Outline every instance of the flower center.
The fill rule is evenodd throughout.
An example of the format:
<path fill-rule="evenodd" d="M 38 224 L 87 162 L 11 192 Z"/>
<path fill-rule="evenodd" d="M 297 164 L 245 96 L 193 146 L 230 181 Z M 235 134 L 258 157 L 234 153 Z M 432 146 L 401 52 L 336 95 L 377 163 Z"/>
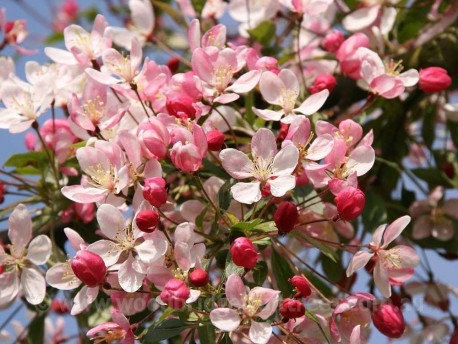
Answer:
<path fill-rule="evenodd" d="M 258 310 L 262 303 L 262 299 L 260 297 L 256 296 L 252 296 L 251 299 L 249 295 L 245 296 L 246 306 L 244 310 L 244 311 L 247 316 L 251 318 L 255 316 L 258 311 Z"/>
<path fill-rule="evenodd" d="M 98 123 L 103 116 L 105 111 L 105 103 L 101 100 L 102 99 L 98 96 L 93 99 L 88 100 L 88 101 L 83 104 L 83 113 L 90 119 L 93 124 L 98 124 Z"/>
<path fill-rule="evenodd" d="M 232 79 L 233 74 L 234 72 L 232 68 L 229 64 L 221 64 L 214 69 L 212 76 L 212 84 L 216 87 L 218 91 L 222 93 L 225 89 Z"/>
<path fill-rule="evenodd" d="M 254 156 L 253 157 L 253 162 L 254 162 L 253 166 L 252 175 L 258 180 L 264 182 L 268 181 L 268 180 L 272 174 L 273 168 L 273 157 L 265 158 Z"/>
<path fill-rule="evenodd" d="M 281 105 L 283 109 L 286 114 L 292 113 L 295 107 L 295 103 L 299 93 L 293 90 L 292 89 L 282 88 L 280 92 L 281 98 Z"/>
<path fill-rule="evenodd" d="M 100 187 L 108 190 L 113 191 L 117 180 L 113 166 L 111 164 L 108 171 L 102 168 L 101 164 L 96 165 L 88 167 L 85 172 L 89 175 L 91 179 L 89 183 L 94 186 L 98 188 Z"/>

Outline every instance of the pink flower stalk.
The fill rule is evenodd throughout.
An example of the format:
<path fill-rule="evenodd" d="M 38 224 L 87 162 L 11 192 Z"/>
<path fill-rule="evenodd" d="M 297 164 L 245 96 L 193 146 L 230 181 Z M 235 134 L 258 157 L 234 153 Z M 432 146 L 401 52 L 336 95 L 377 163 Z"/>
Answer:
<path fill-rule="evenodd" d="M 237 274 L 233 274 L 228 277 L 225 288 L 227 300 L 232 308 L 216 308 L 210 312 L 210 319 L 213 325 L 222 331 L 231 332 L 237 330 L 245 320 L 250 322 L 250 328 L 248 334 L 251 341 L 255 343 L 267 343 L 272 334 L 272 326 L 266 322 L 260 322 L 253 320 L 258 317 L 265 321 L 276 311 L 279 301 L 279 291 L 261 287 L 255 287 L 248 292 L 241 278 Z"/>
<path fill-rule="evenodd" d="M 111 41 L 105 34 L 105 30 L 107 27 L 107 23 L 104 17 L 99 14 L 95 19 L 91 33 L 88 32 L 80 26 L 73 24 L 64 29 L 64 38 L 66 50 L 56 48 L 48 47 L 45 48 L 45 54 L 54 62 L 66 65 L 71 65 L 92 66 L 92 61 L 96 61 L 100 57 L 101 57 L 105 50 L 111 47 Z"/>
<path fill-rule="evenodd" d="M 419 88 L 423 91 L 428 93 L 439 92 L 447 89 L 451 85 L 452 81 L 451 77 L 448 74 L 446 70 L 440 67 L 428 67 L 420 70 L 419 75 Z"/>
<path fill-rule="evenodd" d="M 378 54 L 366 48 L 359 48 L 357 52 L 361 60 L 361 82 L 363 87 L 371 91 L 371 92 L 384 98 L 390 99 L 398 97 L 404 92 L 406 87 L 414 86 L 419 80 L 419 74 L 417 70 L 411 69 L 401 73 L 402 67 L 400 63 L 396 63 L 392 61 L 388 64 L 384 63 Z"/>
<path fill-rule="evenodd" d="M 253 269 L 256 265 L 259 254 L 256 250 L 251 240 L 245 237 L 240 237 L 235 239 L 230 250 L 231 255 L 233 261 L 236 265 L 241 266 L 247 269 Z"/>
<path fill-rule="evenodd" d="M 277 154 L 277 148 L 274 134 L 270 130 L 262 128 L 258 130 L 252 138 L 251 147 L 252 160 L 245 154 L 235 149 L 230 148 L 222 150 L 220 154 L 221 161 L 224 168 L 233 178 L 238 179 L 254 178 L 255 181 L 246 183 L 240 182 L 231 187 L 231 191 L 234 199 L 241 203 L 247 204 L 251 204 L 261 199 L 261 187 L 267 183 L 269 184 L 272 195 L 276 197 L 281 197 L 288 191 L 295 187 L 295 177 L 292 175 L 297 165 L 299 157 L 299 152 L 297 148 L 291 145 L 284 147 Z"/>
<path fill-rule="evenodd" d="M 376 286 L 384 297 L 391 297 L 391 289 L 390 285 L 401 285 L 413 275 L 414 269 L 419 264 L 419 257 L 413 248 L 403 245 L 399 245 L 387 250 L 388 245 L 398 237 L 409 223 L 411 219 L 408 215 L 399 218 L 389 225 L 382 225 L 377 228 L 373 235 L 372 240 L 368 246 L 372 252 L 362 251 L 358 251 L 352 258 L 346 272 L 347 277 L 351 276 L 354 272 L 364 267 L 374 257 L 376 261 L 373 273 L 374 275 L 374 281 Z"/>
<path fill-rule="evenodd" d="M 381 333 L 390 338 L 400 338 L 404 334 L 405 328 L 405 324 L 403 315 L 400 309 L 396 306 L 392 304 L 381 304 L 383 305 L 376 306 L 372 313 L 372 320 L 375 326 Z"/>
<path fill-rule="evenodd" d="M 11 242 L 8 254 L 2 246 L 0 246 L 0 265 L 4 271 L 0 275 L 0 307 L 6 306 L 14 300 L 20 291 L 29 303 L 33 305 L 39 304 L 44 300 L 46 293 L 46 284 L 45 279 L 37 266 L 46 264 L 51 254 L 51 240 L 45 235 L 38 235 L 32 239 L 32 222 L 30 214 L 25 205 L 19 203 L 9 217 L 9 225 L 8 236 Z"/>
<path fill-rule="evenodd" d="M 151 39 L 154 30 L 155 20 L 154 9 L 150 1 L 144 0 L 129 0 L 129 8 L 131 15 L 131 20 L 127 23 L 126 27 L 107 27 L 107 33 L 112 39 L 115 44 L 125 49 L 130 49 L 130 45 L 133 38 L 137 39 L 142 46 Z"/>
<path fill-rule="evenodd" d="M 263 72 L 259 84 L 260 90 L 263 97 L 269 104 L 281 106 L 281 110 L 276 111 L 274 110 L 252 108 L 257 116 L 266 120 L 275 121 L 281 120 L 285 123 L 292 123 L 297 116 L 295 112 L 305 115 L 310 115 L 318 111 L 325 102 L 329 94 L 329 90 L 325 89 L 309 97 L 298 107 L 295 106 L 300 93 L 300 84 L 295 74 L 290 69 L 282 69 L 278 75 L 268 71 Z"/>
<path fill-rule="evenodd" d="M 122 344 L 134 344 L 135 340 L 135 336 L 133 332 L 132 328 L 128 320 L 122 312 L 117 309 L 112 309 L 111 313 L 113 322 L 107 322 L 97 326 L 88 331 L 86 335 L 97 343 L 107 342 L 108 343 L 115 342 L 119 342 Z"/>

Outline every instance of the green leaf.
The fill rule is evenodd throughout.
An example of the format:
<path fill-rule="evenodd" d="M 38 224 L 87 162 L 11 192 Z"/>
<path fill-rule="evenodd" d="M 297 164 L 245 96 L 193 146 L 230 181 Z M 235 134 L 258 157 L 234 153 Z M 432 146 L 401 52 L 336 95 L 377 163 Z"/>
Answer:
<path fill-rule="evenodd" d="M 221 344 L 233 344 L 232 339 L 231 341 L 230 334 L 228 333 L 224 333 L 224 334 L 222 338 L 218 343 Z"/>
<path fill-rule="evenodd" d="M 200 326 L 197 328 L 199 336 L 199 340 L 201 344 L 212 344 L 216 343 L 216 339 L 215 328 L 213 325 L 209 324 L 202 326 Z"/>
<path fill-rule="evenodd" d="M 187 26 L 187 24 L 184 17 L 181 12 L 176 9 L 166 2 L 162 0 L 152 0 L 152 2 L 153 6 L 169 15 L 178 25 L 185 27 Z"/>
<path fill-rule="evenodd" d="M 191 0 L 191 3 L 194 9 L 197 14 L 201 14 L 206 2 L 206 0 Z"/>
<path fill-rule="evenodd" d="M 55 44 L 64 40 L 64 37 L 63 32 L 54 32 L 45 39 L 44 42 L 47 45 L 51 45 Z"/>
<path fill-rule="evenodd" d="M 376 193 L 373 189 L 369 188 L 366 191 L 366 202 L 364 210 L 362 214 L 362 220 L 365 231 L 372 232 L 377 227 L 381 224 L 386 223 L 387 219 L 387 214 L 385 204 L 383 198 Z"/>
<path fill-rule="evenodd" d="M 32 166 L 36 166 L 47 161 L 47 157 L 45 152 L 29 152 L 25 153 L 15 154 L 8 158 L 4 165 L 8 167 L 23 167 L 31 165 Z"/>
<path fill-rule="evenodd" d="M 425 25 L 428 21 L 427 16 L 430 11 L 433 2 L 429 0 L 417 0 L 408 8 L 402 11 L 399 16 L 402 18 L 397 26 L 397 37 L 399 42 L 403 43 L 415 37 L 421 29 L 423 29 Z"/>
<path fill-rule="evenodd" d="M 270 222 L 265 222 L 257 225 L 251 230 L 252 232 L 271 233 L 277 233 L 278 231 L 278 229 L 274 221 L 268 221 Z"/>
<path fill-rule="evenodd" d="M 435 137 L 435 129 L 436 115 L 435 106 L 432 104 L 428 104 L 425 108 L 423 112 L 422 134 L 423 140 L 426 146 L 430 148 L 432 147 Z"/>
<path fill-rule="evenodd" d="M 249 30 L 248 31 L 252 39 L 262 44 L 264 47 L 269 46 L 274 37 L 275 37 L 276 29 L 274 22 L 269 20 L 270 21 L 264 21 L 259 24 L 256 28 Z"/>
<path fill-rule="evenodd" d="M 192 327 L 192 324 L 187 323 L 182 321 L 178 319 L 167 319 L 160 322 L 153 323 L 149 328 L 142 342 L 145 343 L 155 343 L 172 338 L 181 334 L 184 330 Z"/>
<path fill-rule="evenodd" d="M 236 265 L 232 260 L 232 258 L 230 254 L 228 254 L 227 257 L 225 268 L 224 272 L 226 277 L 228 277 L 233 274 L 236 274 L 240 276 L 244 273 L 245 269 L 242 267 Z"/>
<path fill-rule="evenodd" d="M 222 186 L 218 192 L 218 203 L 219 207 L 223 210 L 227 210 L 229 207 L 232 200 L 232 196 L 230 190 L 230 189 L 232 185 L 232 181 L 228 179 Z"/>
<path fill-rule="evenodd" d="M 286 259 L 281 256 L 276 250 L 272 249 L 271 262 L 273 275 L 276 277 L 277 285 L 278 289 L 282 292 L 283 297 L 289 297 L 293 292 L 293 288 L 291 284 L 288 280 L 295 275 L 292 269 Z"/>
<path fill-rule="evenodd" d="M 266 262 L 264 261 L 258 261 L 256 265 L 252 270 L 253 274 L 254 283 L 259 286 L 263 284 L 267 276 L 268 272 L 268 267 Z"/>
<path fill-rule="evenodd" d="M 435 186 L 442 185 L 448 187 L 452 186 L 449 179 L 448 178 L 445 174 L 436 168 L 418 168 L 412 170 L 413 174 L 419 178 L 425 181 L 431 186 Z"/>
<path fill-rule="evenodd" d="M 36 343 L 40 343 L 44 341 L 44 325 L 46 314 L 47 313 L 43 313 L 41 314 L 37 314 L 28 325 L 27 339 L 27 343 L 32 344 Z"/>
<path fill-rule="evenodd" d="M 255 219 L 255 220 L 244 222 L 240 222 L 236 224 L 231 227 L 232 230 L 240 230 L 244 232 L 245 233 L 249 232 L 251 230 L 261 223 L 263 221 L 260 219 Z"/>

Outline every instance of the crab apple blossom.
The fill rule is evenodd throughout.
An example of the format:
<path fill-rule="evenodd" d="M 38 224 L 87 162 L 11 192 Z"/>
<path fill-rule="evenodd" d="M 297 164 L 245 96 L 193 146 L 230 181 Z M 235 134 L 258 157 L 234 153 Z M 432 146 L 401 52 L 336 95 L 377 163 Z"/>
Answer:
<path fill-rule="evenodd" d="M 87 250 L 82 250 L 84 251 L 79 251 L 71 261 L 71 267 L 76 277 L 89 287 L 94 287 L 100 284 L 104 281 L 107 270 L 105 264 L 100 256 Z"/>
<path fill-rule="evenodd" d="M 325 50 L 331 53 L 336 53 L 338 50 L 340 46 L 345 40 L 345 38 L 342 32 L 336 30 L 327 34 L 324 38 L 322 42 L 322 46 L 323 46 Z"/>
<path fill-rule="evenodd" d="M 87 336 L 91 339 L 96 343 L 121 341 L 122 344 L 134 344 L 135 340 L 135 336 L 128 320 L 123 313 L 116 309 L 112 309 L 111 315 L 113 322 L 108 322 L 98 325 L 91 329 L 87 332 Z"/>
<path fill-rule="evenodd" d="M 210 313 L 210 319 L 213 325 L 219 329 L 226 332 L 236 331 L 245 319 L 249 321 L 250 327 L 248 334 L 250 339 L 253 343 L 267 343 L 272 333 L 272 326 L 267 322 L 259 322 L 254 320 L 257 316 L 263 320 L 268 319 L 275 311 L 278 305 L 279 299 L 279 292 L 268 288 L 256 287 L 247 292 L 247 288 L 243 283 L 242 279 L 237 274 L 233 274 L 228 277 L 225 287 L 226 295 L 229 304 L 234 308 L 219 308 L 213 309 Z"/>
<path fill-rule="evenodd" d="M 297 207 L 294 203 L 285 201 L 280 204 L 274 214 L 274 220 L 277 227 L 281 233 L 287 233 L 291 231 L 298 222 L 299 213 L 298 212 Z"/>
<path fill-rule="evenodd" d="M 298 318 L 304 315 L 305 311 L 305 307 L 301 301 L 288 298 L 284 299 L 280 307 L 279 313 L 285 318 L 289 319 L 293 319 Z"/>
<path fill-rule="evenodd" d="M 377 228 L 373 234 L 372 240 L 368 246 L 372 252 L 362 251 L 358 251 L 352 258 L 346 271 L 347 277 L 351 276 L 355 272 L 363 267 L 374 257 L 376 261 L 373 273 L 376 286 L 383 296 L 387 297 L 391 297 L 391 285 L 401 285 L 413 275 L 413 271 L 419 262 L 419 257 L 413 248 L 405 245 L 399 245 L 387 250 L 388 245 L 396 239 L 410 222 L 411 218 L 407 215 L 399 218 L 389 225 L 382 225 Z"/>
<path fill-rule="evenodd" d="M 28 55 L 32 55 L 38 52 L 35 50 L 30 50 L 25 48 L 19 45 L 28 37 L 28 32 L 27 21 L 23 19 L 7 20 L 5 8 L 0 8 L 0 32 L 3 32 L 3 41 L 1 44 L 2 48 L 7 44 L 14 48 L 19 54 Z"/>
<path fill-rule="evenodd" d="M 142 210 L 137 214 L 136 219 L 136 224 L 139 229 L 144 232 L 149 233 L 153 232 L 156 228 L 159 222 L 159 213 L 153 210 Z"/>
<path fill-rule="evenodd" d="M 428 67 L 419 71 L 419 88 L 423 91 L 429 93 L 442 91 L 446 89 L 451 85 L 452 81 L 451 77 L 448 74 L 446 70 L 440 67 Z"/>
<path fill-rule="evenodd" d="M 281 120 L 285 123 L 291 123 L 297 117 L 296 112 L 305 115 L 310 115 L 318 111 L 324 104 L 329 94 L 328 90 L 324 89 L 309 97 L 298 107 L 296 107 L 296 102 L 299 96 L 300 84 L 295 74 L 290 69 L 283 69 L 277 75 L 269 71 L 263 72 L 259 84 L 260 90 L 263 97 L 269 104 L 280 106 L 282 109 L 277 111 L 266 109 L 265 110 L 254 108 L 253 109 L 257 116 L 266 120 L 278 121 Z"/>
<path fill-rule="evenodd" d="M 174 309 L 181 309 L 185 304 L 190 295 L 190 290 L 183 281 L 173 278 L 168 281 L 161 292 L 160 296 L 161 300 L 169 306 Z"/>
<path fill-rule="evenodd" d="M 334 201 L 337 206 L 337 210 L 341 219 L 345 220 L 350 221 L 354 219 L 360 215 L 363 211 L 366 200 L 364 193 L 360 189 L 349 186 L 342 190 L 335 196 Z"/>
<path fill-rule="evenodd" d="M 317 93 L 325 89 L 326 89 L 330 92 L 333 90 L 337 83 L 336 79 L 332 75 L 328 74 L 319 74 L 315 79 L 313 85 L 309 87 L 310 92 L 313 94 Z"/>
<path fill-rule="evenodd" d="M 244 267 L 247 269 L 252 269 L 256 264 L 259 255 L 254 246 L 252 242 L 248 238 L 242 237 L 238 237 L 240 238 L 235 239 L 230 250 L 231 255 L 233 260 L 236 265 Z"/>
<path fill-rule="evenodd" d="M 382 34 L 387 35 L 393 27 L 397 13 L 396 8 L 391 6 L 396 4 L 398 0 L 385 1 L 387 5 L 383 6 L 383 1 L 362 1 L 362 4 L 354 11 L 345 17 L 342 22 L 344 28 L 351 32 L 361 31 L 375 26 L 379 27 Z"/>
<path fill-rule="evenodd" d="M 307 297 L 311 294 L 311 290 L 309 282 L 305 279 L 305 277 L 299 275 L 295 275 L 288 280 L 294 287 L 296 291 L 295 298 L 302 297 Z"/>
<path fill-rule="evenodd" d="M 221 149 L 224 144 L 225 138 L 223 133 L 216 129 L 215 129 L 206 133 L 208 148 L 211 151 L 220 151 Z"/>
<path fill-rule="evenodd" d="M 336 58 L 340 63 L 340 67 L 343 73 L 347 75 L 351 78 L 356 80 L 360 78 L 361 63 L 359 54 L 357 53 L 358 49 L 362 47 L 369 48 L 369 38 L 365 34 L 361 33 L 355 33 L 344 41 L 340 46 L 336 53 Z"/>
<path fill-rule="evenodd" d="M 152 206 L 159 207 L 166 203 L 167 199 L 166 183 L 164 179 L 160 177 L 153 177 L 145 179 L 145 184 L 143 190 L 143 196 Z"/>
<path fill-rule="evenodd" d="M 209 276 L 207 272 L 199 268 L 194 269 L 189 275 L 189 280 L 191 284 L 197 287 L 202 287 L 209 283 Z"/>
<path fill-rule="evenodd" d="M 379 331 L 385 335 L 390 338 L 400 338 L 403 334 L 405 330 L 405 324 L 403 315 L 400 309 L 396 306 L 392 304 L 383 304 L 375 307 L 375 308 L 372 312 L 372 320 L 375 326 Z"/>
<path fill-rule="evenodd" d="M 292 174 L 297 165 L 299 154 L 297 148 L 291 145 L 284 147 L 277 154 L 277 148 L 274 134 L 270 130 L 262 128 L 257 131 L 251 142 L 251 150 L 252 160 L 245 154 L 233 148 L 228 148 L 221 151 L 220 156 L 221 161 L 224 168 L 233 178 L 238 179 L 254 178 L 256 181 L 247 183 L 240 182 L 231 187 L 231 191 L 234 199 L 241 203 L 247 204 L 251 204 L 261 199 L 261 186 L 266 183 L 270 184 L 270 189 L 273 196 L 280 197 L 295 187 L 295 178 Z"/>
<path fill-rule="evenodd" d="M 41 272 L 38 268 L 38 265 L 46 264 L 51 254 L 51 240 L 45 235 L 38 235 L 32 239 L 32 223 L 31 216 L 25 205 L 19 204 L 15 208 L 9 218 L 9 225 L 8 236 L 11 242 L 8 252 L 0 245 L 0 264 L 3 268 L 3 272 L 0 275 L 0 286 L 2 291 L 0 294 L 0 306 L 6 306 L 15 299 L 20 291 L 29 303 L 33 305 L 39 304 L 44 300 L 46 293 L 46 285 L 45 280 Z"/>

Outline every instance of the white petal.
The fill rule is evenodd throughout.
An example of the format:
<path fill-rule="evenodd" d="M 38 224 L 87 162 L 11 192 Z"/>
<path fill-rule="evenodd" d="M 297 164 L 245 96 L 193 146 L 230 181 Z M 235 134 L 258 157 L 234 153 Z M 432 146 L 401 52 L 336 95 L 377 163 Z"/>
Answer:
<path fill-rule="evenodd" d="M 97 212 L 97 220 L 100 226 L 102 233 L 110 239 L 114 239 L 120 233 L 124 233 L 125 231 L 126 220 L 122 214 L 117 208 L 110 204 L 102 204 L 99 208 Z"/>
<path fill-rule="evenodd" d="M 251 322 L 251 326 L 249 332 L 249 336 L 252 342 L 256 344 L 264 344 L 268 342 L 272 334 L 272 326 L 268 323 L 260 323 L 252 320 Z"/>
<path fill-rule="evenodd" d="M 267 71 L 262 74 L 259 84 L 261 93 L 264 99 L 270 104 L 277 105 L 281 105 L 281 92 L 285 87 L 283 83 L 279 77 L 270 71 Z"/>
<path fill-rule="evenodd" d="M 82 283 L 74 274 L 72 269 L 70 265 L 70 261 L 63 263 L 59 263 L 51 267 L 46 273 L 46 280 L 48 284 L 55 288 L 62 290 L 71 290 L 76 288 Z"/>
<path fill-rule="evenodd" d="M 32 223 L 30 215 L 25 205 L 19 204 L 12 213 L 9 218 L 9 228 L 8 235 L 15 249 L 15 253 L 12 253 L 17 257 L 21 257 L 27 244 L 28 244 L 32 236 Z"/>
<path fill-rule="evenodd" d="M 99 291 L 99 287 L 93 287 L 91 288 L 87 286 L 83 286 L 79 292 L 77 294 L 74 299 L 74 304 L 71 310 L 71 315 L 76 315 L 80 313 L 86 309 L 97 297 Z"/>
<path fill-rule="evenodd" d="M 359 146 L 350 153 L 349 158 L 347 162 L 347 168 L 353 172 L 356 172 L 357 176 L 360 176 L 365 174 L 371 169 L 374 164 L 375 160 L 375 152 L 372 147 L 363 146 Z"/>
<path fill-rule="evenodd" d="M 273 164 L 272 175 L 277 176 L 284 176 L 291 175 L 295 169 L 297 165 L 299 157 L 299 152 L 297 148 L 292 145 L 288 145 L 280 150 L 273 160 Z"/>
<path fill-rule="evenodd" d="M 240 324 L 241 320 L 236 310 L 228 308 L 218 308 L 210 311 L 210 319 L 213 325 L 219 329 L 223 331 L 230 332 L 236 330 Z"/>
<path fill-rule="evenodd" d="M 17 271 L 13 271 L 9 272 L 6 272 L 0 275 L 0 307 L 3 307 L 9 304 L 13 300 L 14 300 L 18 293 L 19 289 L 19 280 Z"/>
<path fill-rule="evenodd" d="M 260 182 L 244 183 L 240 182 L 231 187 L 231 192 L 234 199 L 240 203 L 249 204 L 255 203 L 261 199 Z"/>
<path fill-rule="evenodd" d="M 368 7 L 363 7 L 353 12 L 348 15 L 343 19 L 342 23 L 345 29 L 352 32 L 359 31 L 373 24 L 377 17 L 379 12 L 380 6 L 370 6 Z"/>
<path fill-rule="evenodd" d="M 391 296 L 391 287 L 389 282 L 389 278 L 387 270 L 385 270 L 383 266 L 383 262 L 380 261 L 380 256 L 379 259 L 376 264 L 375 266 L 374 273 L 374 281 L 376 286 L 383 296 L 387 298 Z"/>
<path fill-rule="evenodd" d="M 78 64 L 78 62 L 75 58 L 73 54 L 68 51 L 61 49 L 50 47 L 46 47 L 44 50 L 45 54 L 52 60 L 57 63 L 63 64 L 66 65 L 74 65 Z"/>
<path fill-rule="evenodd" d="M 33 239 L 30 243 L 28 247 L 26 258 L 33 263 L 37 265 L 41 265 L 46 263 L 50 257 L 51 251 L 51 242 L 49 238 L 45 235 L 39 235 Z"/>
<path fill-rule="evenodd" d="M 273 196 L 277 197 L 281 197 L 285 195 L 286 193 L 294 188 L 296 184 L 296 180 L 295 176 L 291 175 L 286 175 L 288 176 L 282 176 L 278 177 L 275 179 L 270 179 L 269 182 L 270 186 L 270 190 Z"/>
<path fill-rule="evenodd" d="M 251 149 L 254 159 L 259 157 L 267 160 L 273 158 L 277 152 L 276 140 L 275 136 L 271 130 L 265 128 L 261 128 L 253 135 L 251 143 Z"/>
<path fill-rule="evenodd" d="M 261 110 L 263 109 L 258 109 L 253 107 L 252 109 L 255 114 L 259 117 L 265 120 L 270 121 L 279 121 L 284 114 L 283 110 L 276 111 L 267 109 Z"/>
<path fill-rule="evenodd" d="M 251 177 L 252 175 L 253 164 L 246 154 L 237 150 L 232 148 L 228 148 L 221 151 L 219 157 L 225 170 L 235 179 L 242 179 Z"/>
<path fill-rule="evenodd" d="M 318 161 L 326 157 L 331 151 L 333 147 L 334 143 L 333 137 L 329 134 L 323 134 L 325 135 L 318 136 L 313 142 L 307 150 L 307 154 L 306 158 L 314 161 Z"/>
<path fill-rule="evenodd" d="M 139 245 L 135 246 L 135 250 L 137 253 L 140 260 L 145 263 L 152 263 L 160 258 L 165 255 L 168 248 L 168 241 L 157 238 L 152 239 L 154 240 L 146 240 Z"/>
<path fill-rule="evenodd" d="M 298 112 L 304 115 L 310 115 L 317 112 L 323 105 L 326 101 L 329 95 L 329 90 L 325 89 L 321 91 L 310 96 L 297 108 L 294 111 Z"/>
<path fill-rule="evenodd" d="M 133 256 L 129 255 L 128 259 L 123 263 L 121 265 L 118 272 L 118 276 L 119 282 L 123 290 L 127 292 L 134 292 L 138 290 L 142 285 L 145 274 L 136 271 L 140 269 L 134 265 L 138 264 Z"/>
<path fill-rule="evenodd" d="M 109 267 L 117 263 L 120 256 L 122 252 L 122 248 L 118 245 L 111 241 L 107 240 L 101 240 L 89 245 L 87 248 L 88 250 L 101 256 L 104 261 L 106 266 Z"/>
<path fill-rule="evenodd" d="M 191 289 L 190 290 L 190 295 L 186 301 L 187 305 L 188 304 L 195 302 L 200 296 L 201 292 L 199 290 Z"/>
<path fill-rule="evenodd" d="M 252 70 L 240 76 L 231 86 L 226 89 L 226 91 L 231 91 L 237 93 L 246 93 L 250 91 L 254 88 L 255 88 L 259 81 L 261 76 L 262 72 L 261 70 Z"/>
<path fill-rule="evenodd" d="M 354 272 L 360 269 L 366 265 L 373 256 L 375 254 L 364 251 L 358 251 L 352 258 L 346 271 L 346 273 L 347 277 L 351 276 Z"/>
<path fill-rule="evenodd" d="M 21 286 L 25 297 L 30 304 L 35 305 L 39 304 L 44 300 L 46 293 L 46 283 L 44 278 L 37 270 L 30 268 L 24 268 L 21 273 Z"/>

